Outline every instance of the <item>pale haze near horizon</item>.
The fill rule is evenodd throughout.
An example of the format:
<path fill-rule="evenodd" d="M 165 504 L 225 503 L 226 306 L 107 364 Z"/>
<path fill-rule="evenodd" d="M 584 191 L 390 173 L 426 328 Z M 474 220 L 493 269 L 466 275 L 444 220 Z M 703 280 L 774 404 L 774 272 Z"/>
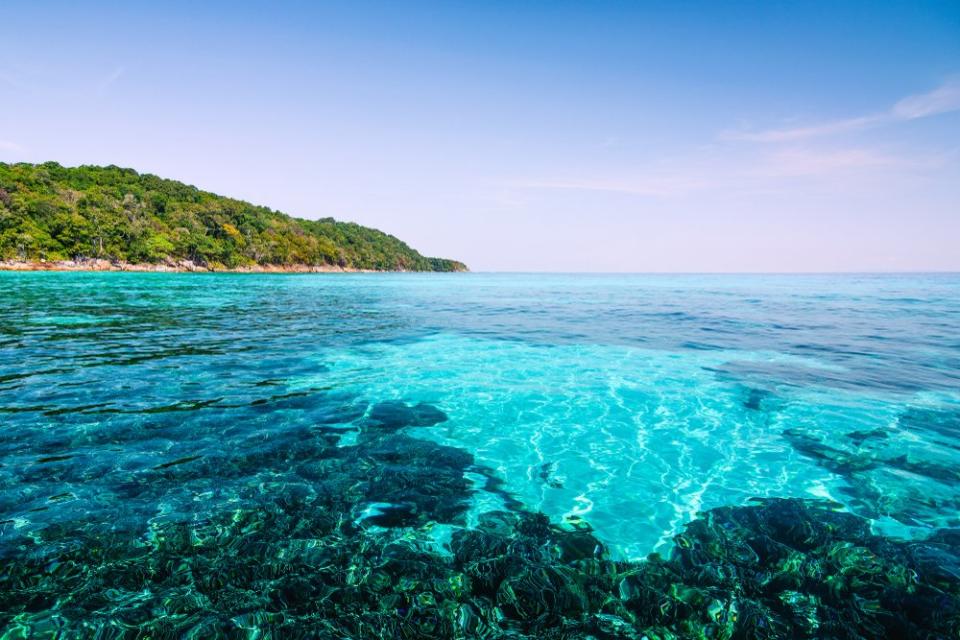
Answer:
<path fill-rule="evenodd" d="M 331 216 L 386 230 L 425 254 L 462 260 L 476 271 L 960 271 L 960 3 L 703 3 L 549 2 L 419 3 L 188 3 L 14 2 L 4 3 L 4 37 L 0 42 L 0 161 L 123 165 L 308 218 Z"/>

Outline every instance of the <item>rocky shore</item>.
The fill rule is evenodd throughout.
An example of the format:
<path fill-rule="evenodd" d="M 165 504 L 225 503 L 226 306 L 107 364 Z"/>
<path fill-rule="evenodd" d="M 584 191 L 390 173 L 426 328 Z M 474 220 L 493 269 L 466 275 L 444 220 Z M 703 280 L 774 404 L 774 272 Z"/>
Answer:
<path fill-rule="evenodd" d="M 0 271 L 120 271 L 143 272 L 218 272 L 241 273 L 322 273 L 353 272 L 372 273 L 378 271 L 369 269 L 360 269 L 330 265 L 310 265 L 306 264 L 284 265 L 253 265 L 231 268 L 220 265 L 202 264 L 187 260 L 171 260 L 161 263 L 132 263 L 99 259 L 90 260 L 32 261 L 0 261 Z"/>

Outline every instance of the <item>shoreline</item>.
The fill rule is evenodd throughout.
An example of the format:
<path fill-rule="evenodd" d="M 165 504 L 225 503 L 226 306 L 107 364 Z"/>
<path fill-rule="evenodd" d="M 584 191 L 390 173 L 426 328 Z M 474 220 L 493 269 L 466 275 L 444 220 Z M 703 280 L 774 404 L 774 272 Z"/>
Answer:
<path fill-rule="evenodd" d="M 330 265 L 252 265 L 232 268 L 204 265 L 185 260 L 160 263 L 137 263 L 117 262 L 106 260 L 95 260 L 75 261 L 0 261 L 0 271 L 66 271 L 89 272 L 121 272 L 200 273 L 340 273 L 400 273 L 405 271 L 387 271 Z"/>

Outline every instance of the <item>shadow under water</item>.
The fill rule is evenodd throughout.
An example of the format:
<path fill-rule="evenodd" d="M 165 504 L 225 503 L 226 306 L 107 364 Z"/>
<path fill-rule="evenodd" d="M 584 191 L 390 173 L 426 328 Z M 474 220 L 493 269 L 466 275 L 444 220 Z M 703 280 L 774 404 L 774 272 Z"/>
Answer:
<path fill-rule="evenodd" d="M 349 428 L 324 425 L 274 434 L 255 454 L 226 450 L 218 459 L 183 455 L 119 482 L 115 499 L 162 505 L 172 488 L 214 478 L 240 488 L 200 516 L 181 507 L 151 518 L 120 517 L 109 523 L 77 516 L 20 532 L 12 520 L 1 524 L 0 622 L 3 639 L 43 637 L 146 638 L 590 638 L 604 639 L 733 638 L 947 638 L 960 634 L 960 531 L 942 529 L 924 540 L 902 541 L 873 534 L 866 520 L 825 501 L 770 499 L 704 512 L 675 537 L 670 557 L 654 555 L 639 563 L 613 559 L 585 523 L 561 528 L 504 493 L 493 471 L 476 464 L 471 453 L 408 435 L 409 430 L 445 422 L 447 416 L 435 406 L 390 401 L 355 410 Z M 467 513 L 474 487 L 470 474 L 484 476 L 487 487 L 501 491 L 507 509 L 482 513 L 474 526 L 468 526 Z M 20 476 L 25 484 L 76 474 L 70 456 L 43 458 Z M 847 458 L 801 434 L 793 434 L 793 446 L 843 471 Z M 254 473 L 275 457 L 288 472 L 272 478 Z M 872 434 L 850 434 L 853 442 L 871 441 Z"/>
<path fill-rule="evenodd" d="M 942 435 L 954 437 L 960 432 L 960 412 L 925 410 L 911 408 L 899 416 L 895 429 L 907 435 L 925 431 L 930 432 L 919 451 L 904 447 L 904 437 L 892 438 L 889 429 L 880 428 L 850 431 L 829 444 L 820 436 L 795 428 L 784 429 L 783 436 L 797 452 L 813 460 L 820 466 L 847 481 L 847 485 L 839 490 L 849 498 L 851 510 L 872 520 L 888 518 L 909 526 L 928 527 L 931 522 L 941 527 L 960 528 L 960 472 L 952 459 L 956 445 Z M 909 484 L 904 483 L 904 478 L 910 479 Z"/>

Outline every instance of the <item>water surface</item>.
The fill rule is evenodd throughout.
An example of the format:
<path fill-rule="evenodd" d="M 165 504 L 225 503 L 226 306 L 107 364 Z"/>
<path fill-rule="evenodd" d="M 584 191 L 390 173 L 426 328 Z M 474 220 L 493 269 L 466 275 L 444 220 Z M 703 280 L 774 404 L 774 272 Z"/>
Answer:
<path fill-rule="evenodd" d="M 654 551 L 669 553 L 675 535 L 701 511 L 764 497 L 823 498 L 868 521 L 874 532 L 910 541 L 960 523 L 960 275 L 720 276 L 412 274 L 232 275 L 94 273 L 0 273 L 0 555 L 18 554 L 25 539 L 46 541 L 50 531 L 75 526 L 146 540 L 165 523 L 189 522 L 258 505 L 280 487 L 309 486 L 310 443 L 321 441 L 368 461 L 364 432 L 370 424 L 443 447 L 424 457 L 426 463 L 458 450 L 474 456 L 438 490 L 458 493 L 457 504 L 429 506 L 388 486 L 367 488 L 347 509 L 354 524 L 372 530 L 417 527 L 443 551 L 451 536 L 497 510 L 541 511 L 555 524 L 588 522 L 613 557 L 636 560 Z M 423 482 L 423 463 L 408 481 Z"/>

